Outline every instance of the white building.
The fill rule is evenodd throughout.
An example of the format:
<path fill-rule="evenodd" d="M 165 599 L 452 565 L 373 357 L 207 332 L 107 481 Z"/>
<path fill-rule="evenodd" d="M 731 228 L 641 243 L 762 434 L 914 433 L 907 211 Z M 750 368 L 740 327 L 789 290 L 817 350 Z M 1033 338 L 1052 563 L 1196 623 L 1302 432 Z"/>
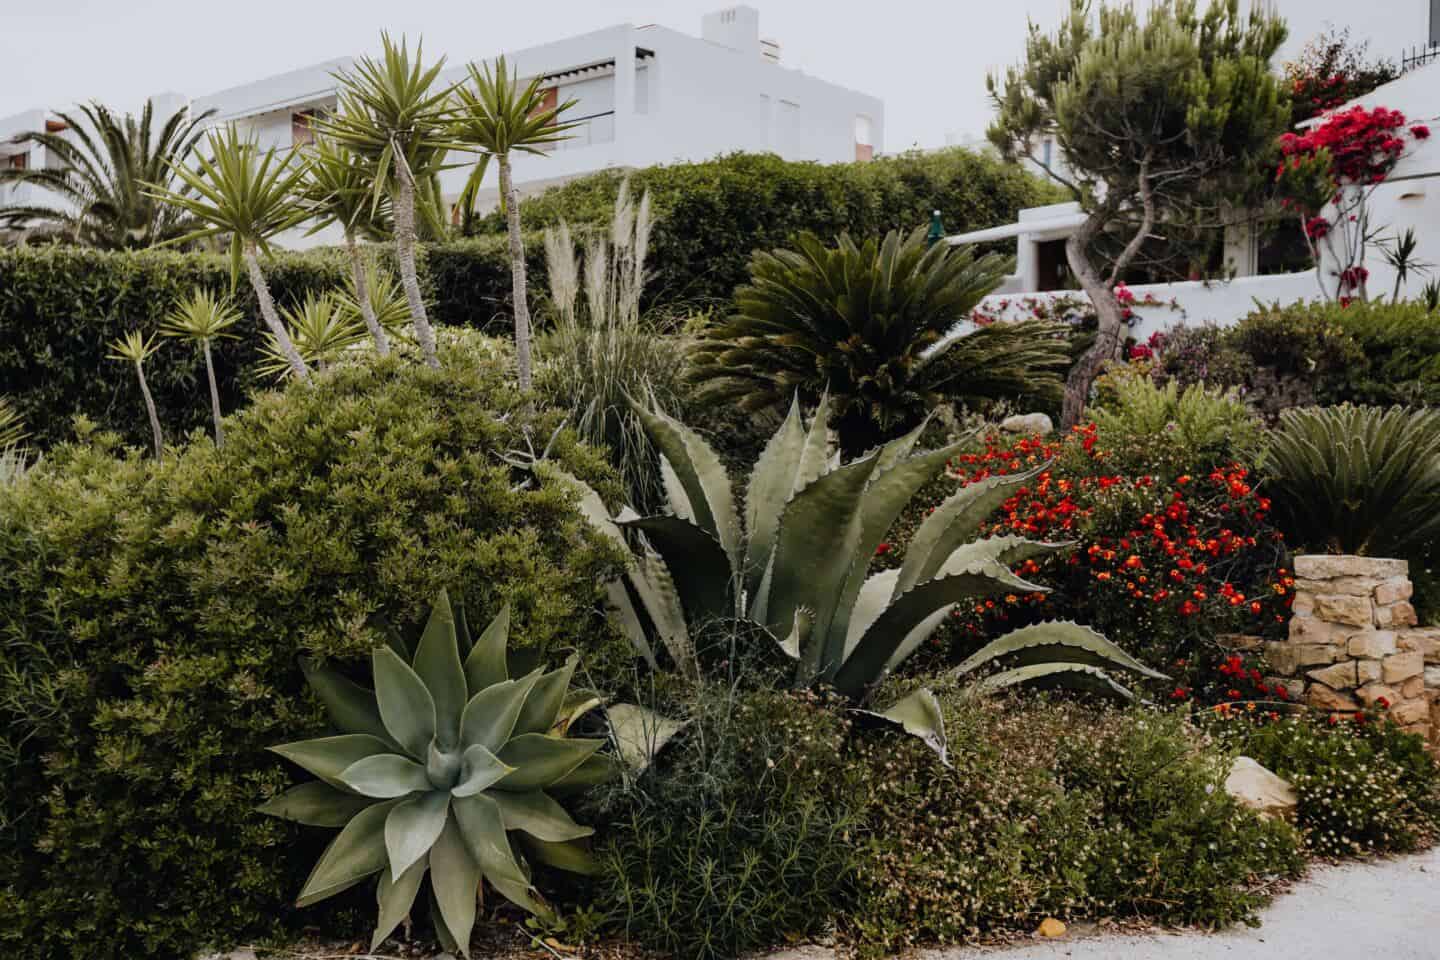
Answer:
<path fill-rule="evenodd" d="M 868 160 L 883 149 L 883 103 L 878 99 L 781 65 L 779 44 L 761 38 L 758 10 L 739 5 L 704 16 L 700 38 L 659 26 L 621 25 L 505 54 L 523 81 L 539 76 L 553 102 L 578 101 L 564 118 L 582 123 L 573 136 L 543 156 L 517 155 L 514 161 L 515 183 L 524 194 L 598 170 L 707 159 L 733 151 L 773 152 L 786 159 L 830 163 Z M 309 139 L 309 117 L 336 106 L 335 73 L 353 62 L 343 57 L 198 98 L 195 109 L 216 109 L 216 122 L 232 122 L 255 134 L 263 146 L 286 147 Z M 445 199 L 455 200 L 470 172 L 467 166 L 441 175 Z M 442 79 L 450 84 L 465 78 L 465 60 L 451 58 Z M 492 170 L 480 203 L 494 204 L 496 173 Z M 312 238 L 286 237 L 292 245 L 333 241 L 323 234 Z"/>

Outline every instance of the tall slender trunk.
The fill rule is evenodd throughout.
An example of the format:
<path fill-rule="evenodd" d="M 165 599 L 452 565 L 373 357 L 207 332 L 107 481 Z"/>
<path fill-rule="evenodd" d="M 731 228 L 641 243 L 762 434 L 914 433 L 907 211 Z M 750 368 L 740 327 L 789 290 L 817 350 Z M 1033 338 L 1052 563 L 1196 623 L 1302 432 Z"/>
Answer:
<path fill-rule="evenodd" d="M 370 297 L 360 250 L 352 234 L 347 231 L 345 238 L 347 250 L 349 254 L 356 297 L 365 325 L 374 339 L 380 356 L 388 356 L 390 351 L 388 336 L 378 322 Z"/>
<path fill-rule="evenodd" d="M 1091 301 L 1097 315 L 1098 327 L 1096 340 L 1070 369 L 1065 385 L 1062 412 L 1062 426 L 1066 431 L 1078 423 L 1083 415 L 1092 385 L 1107 363 L 1120 358 L 1123 336 L 1124 318 L 1122 308 L 1112 289 L 1106 285 L 1089 260 L 1086 249 L 1092 232 L 1081 230 L 1067 240 L 1066 249 L 1068 262 L 1081 286 Z"/>
<path fill-rule="evenodd" d="M 439 368 L 434 330 L 429 323 L 419 285 L 415 260 L 416 229 L 415 224 L 415 190 L 410 171 L 404 165 L 402 159 L 397 156 L 396 182 L 397 186 L 393 213 L 395 225 L 396 252 L 402 283 L 415 328 L 417 341 L 421 349 L 424 360 L 431 367 Z"/>
<path fill-rule="evenodd" d="M 163 456 L 163 437 L 156 407 L 143 371 L 143 364 L 136 361 L 135 366 L 140 387 L 147 411 L 152 431 L 152 436 L 155 458 L 159 461 Z"/>
<path fill-rule="evenodd" d="M 512 275 L 512 288 L 518 384 L 522 393 L 529 393 L 532 383 L 531 326 L 528 304 L 526 270 L 518 198 L 512 179 L 508 154 L 499 154 L 498 159 L 500 189 L 505 206 Z"/>
<path fill-rule="evenodd" d="M 259 263 L 255 246 L 251 244 L 244 249 L 244 257 L 250 282 L 259 302 L 262 317 L 275 340 L 279 351 L 289 364 L 295 376 L 303 382 L 310 382 L 309 370 L 292 341 L 277 313 L 273 299 Z"/>
<path fill-rule="evenodd" d="M 222 415 L 218 388 L 213 363 L 210 339 L 203 339 L 201 343 L 210 392 L 216 447 L 223 447 Z"/>

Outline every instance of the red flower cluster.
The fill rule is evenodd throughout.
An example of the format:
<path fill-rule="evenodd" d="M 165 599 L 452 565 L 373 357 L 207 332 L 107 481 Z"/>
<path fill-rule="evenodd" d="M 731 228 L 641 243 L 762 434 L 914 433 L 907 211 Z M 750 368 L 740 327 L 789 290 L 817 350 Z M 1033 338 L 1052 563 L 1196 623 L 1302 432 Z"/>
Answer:
<path fill-rule="evenodd" d="M 1331 115 L 1316 127 L 1302 134 L 1286 133 L 1280 137 L 1280 148 L 1285 159 L 1277 172 L 1277 179 L 1284 174 L 1287 165 L 1298 166 L 1302 158 L 1314 157 L 1322 150 L 1329 151 L 1334 175 L 1338 183 L 1362 185 L 1383 182 L 1403 154 L 1406 146 L 1404 139 L 1406 119 L 1403 113 L 1380 106 L 1370 109 L 1357 106 Z M 1428 138 L 1429 128 L 1416 124 L 1408 132 L 1418 139 Z"/>

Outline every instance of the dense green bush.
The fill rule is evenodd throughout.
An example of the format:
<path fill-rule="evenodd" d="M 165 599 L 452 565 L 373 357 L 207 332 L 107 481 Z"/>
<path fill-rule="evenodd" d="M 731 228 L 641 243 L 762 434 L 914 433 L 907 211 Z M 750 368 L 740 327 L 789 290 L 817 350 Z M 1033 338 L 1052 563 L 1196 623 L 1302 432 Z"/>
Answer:
<path fill-rule="evenodd" d="M 296 776 L 263 748 L 321 730 L 319 703 L 305 690 L 296 659 L 303 654 L 354 661 L 382 639 L 380 621 L 408 630 L 418 623 L 441 586 L 460 591 L 477 624 L 509 602 L 515 615 L 511 644 L 552 654 L 584 637 L 588 661 L 603 670 L 609 634 L 592 621 L 598 585 L 616 572 L 612 551 L 592 540 L 563 492 L 523 483 L 499 457 L 523 445 L 517 397 L 497 363 L 479 363 L 457 348 L 438 371 L 398 359 L 335 367 L 310 387 L 265 394 L 227 422 L 223 450 L 201 438 L 157 465 L 87 429 L 81 443 L 56 447 L 26 482 L 0 489 L 0 915 L 10 918 L 0 932 L 6 955 L 21 958 L 185 956 L 207 943 L 225 944 L 299 922 L 288 906 L 318 853 L 316 832 L 257 815 L 253 808 Z M 596 455 L 561 435 L 551 453 L 616 495 L 619 487 Z M 337 908 L 364 906 L 354 927 L 332 923 L 333 932 L 365 929 L 369 895 L 353 891 Z M 546 413 L 536 427 L 547 438 L 558 418 Z"/>
<path fill-rule="evenodd" d="M 527 229 L 549 226 L 563 218 L 573 225 L 608 223 L 620 183 L 628 176 L 634 192 L 651 191 L 658 211 L 651 256 L 655 277 L 648 291 L 656 303 L 727 303 L 734 289 L 746 280 L 746 265 L 753 250 L 783 247 L 804 230 L 829 240 L 846 231 L 858 239 L 924 226 L 938 208 L 948 231 L 955 232 L 1012 222 L 1020 209 L 1056 201 L 1056 190 L 1019 167 L 964 149 L 935 152 L 906 154 L 865 164 L 824 165 L 786 161 L 769 154 L 736 154 L 704 162 L 651 167 L 629 173 L 604 172 L 581 178 L 522 202 L 522 216 Z M 505 221 L 496 213 L 479 223 L 483 233 L 502 234 Z"/>

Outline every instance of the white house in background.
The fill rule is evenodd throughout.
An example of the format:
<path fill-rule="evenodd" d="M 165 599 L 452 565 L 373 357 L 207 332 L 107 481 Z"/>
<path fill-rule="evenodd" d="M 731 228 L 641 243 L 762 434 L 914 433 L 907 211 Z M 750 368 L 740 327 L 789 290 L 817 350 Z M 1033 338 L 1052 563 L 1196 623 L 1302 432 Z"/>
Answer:
<path fill-rule="evenodd" d="M 573 137 L 542 156 L 518 155 L 513 163 L 517 187 L 525 194 L 598 170 L 707 159 L 733 151 L 773 152 L 786 159 L 831 163 L 869 160 L 883 149 L 884 104 L 878 99 L 781 65 L 779 43 L 761 39 L 757 9 L 738 5 L 704 16 L 699 38 L 663 27 L 624 24 L 505 54 L 524 81 L 539 76 L 553 102 L 578 101 L 564 118 L 582 123 Z M 195 109 L 216 109 L 216 122 L 233 122 L 254 133 L 264 146 L 287 147 L 310 139 L 309 119 L 336 106 L 335 72 L 350 66 L 352 59 L 342 57 L 212 94 L 194 101 Z M 460 167 L 441 175 L 445 199 L 456 200 L 470 171 Z M 441 78 L 455 83 L 465 76 L 463 52 Z M 298 234 L 284 239 L 294 246 L 334 241 L 323 234 L 303 240 Z M 493 205 L 497 194 L 493 169 L 480 203 Z"/>
<path fill-rule="evenodd" d="M 1425 123 L 1436 130 L 1430 139 L 1414 142 L 1384 184 L 1375 189 L 1370 201 L 1371 220 L 1383 240 L 1413 229 L 1419 242 L 1418 257 L 1427 262 L 1440 262 L 1440 59 L 1417 68 L 1347 105 L 1382 106 L 1401 111 L 1410 123 Z M 1138 339 L 1176 323 L 1232 325 L 1252 310 L 1255 300 L 1287 303 L 1322 295 L 1315 271 L 1266 275 L 1258 274 L 1258 248 L 1253 231 L 1237 230 L 1226 234 L 1225 257 L 1233 279 L 1133 286 L 1141 302 L 1149 298 L 1178 307 L 1136 305 L 1142 323 L 1133 332 Z M 1024 301 L 1036 297 L 1057 297 L 1076 292 L 1064 289 L 1065 241 L 1085 220 L 1078 204 L 1072 203 L 1022 210 L 1016 223 L 946 238 L 953 245 L 1016 239 L 1017 268 L 996 293 L 982 302 L 981 308 L 993 316 L 1019 318 L 1028 312 Z M 1365 263 L 1371 272 L 1369 287 L 1372 296 L 1389 296 L 1396 280 L 1394 269 L 1373 249 Z M 1417 297 L 1428 278 L 1411 275 L 1401 292 L 1401 297 Z"/>

